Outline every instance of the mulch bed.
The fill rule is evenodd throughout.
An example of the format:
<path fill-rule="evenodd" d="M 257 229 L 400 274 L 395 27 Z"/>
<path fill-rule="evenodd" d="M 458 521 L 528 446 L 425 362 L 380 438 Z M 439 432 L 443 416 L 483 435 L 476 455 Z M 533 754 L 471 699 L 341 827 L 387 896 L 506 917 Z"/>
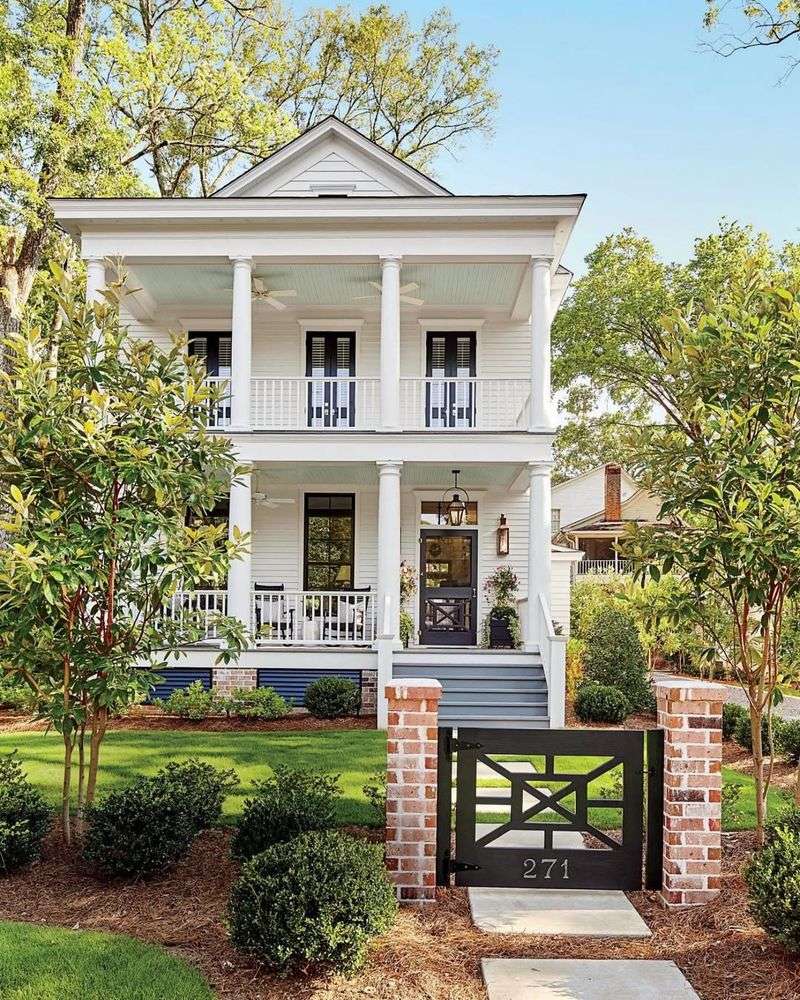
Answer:
<path fill-rule="evenodd" d="M 161 945 L 200 968 L 221 1000 L 354 1000 L 486 1000 L 479 969 L 481 957 L 674 959 L 703 1000 L 795 1000 L 800 994 L 800 959 L 792 958 L 766 938 L 747 915 L 745 886 L 738 871 L 753 845 L 751 833 L 725 835 L 723 890 L 715 902 L 692 911 L 666 911 L 652 893 L 632 893 L 631 899 L 654 933 L 645 941 L 483 935 L 471 925 L 465 889 L 440 890 L 438 904 L 422 912 L 403 908 L 392 931 L 376 944 L 365 969 L 351 981 L 335 976 L 278 978 L 232 948 L 225 937 L 224 914 L 229 888 L 237 869 L 227 852 L 228 831 L 214 830 L 200 836 L 187 860 L 162 877 L 138 883 L 108 882 L 88 874 L 55 837 L 48 842 L 43 860 L 30 870 L 0 879 L 0 918 L 123 932 Z"/>

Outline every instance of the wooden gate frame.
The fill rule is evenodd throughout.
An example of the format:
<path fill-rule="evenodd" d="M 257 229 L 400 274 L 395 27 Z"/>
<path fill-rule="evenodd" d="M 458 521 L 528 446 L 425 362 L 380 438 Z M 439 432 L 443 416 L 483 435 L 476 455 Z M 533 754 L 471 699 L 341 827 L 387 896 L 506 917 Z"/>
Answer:
<path fill-rule="evenodd" d="M 641 889 L 661 889 L 662 880 L 663 834 L 663 730 L 509 730 L 460 728 L 457 740 L 451 728 L 439 728 L 438 759 L 436 873 L 437 885 L 448 886 L 453 874 L 457 885 L 524 887 Z M 488 753 L 535 754 L 550 758 L 540 780 L 570 780 L 570 775 L 553 771 L 553 756 L 574 754 L 612 757 L 616 762 L 604 766 L 605 770 L 624 763 L 624 798 L 602 803 L 623 808 L 623 846 L 607 852 L 552 848 L 552 833 L 565 829 L 563 824 L 525 824 L 528 829 L 544 829 L 544 848 L 495 848 L 491 855 L 481 854 L 489 847 L 474 840 L 475 812 L 480 796 L 475 793 L 475 768 L 483 747 L 489 745 Z M 565 827 L 572 831 L 589 828 L 585 813 L 595 802 L 584 795 L 589 776 L 573 776 L 572 782 L 551 796 L 540 796 L 526 776 L 507 772 L 512 781 L 512 799 L 519 798 L 513 818 L 520 821 L 549 807 L 574 821 Z M 456 774 L 471 791 L 457 800 L 456 857 L 452 858 L 452 756 L 460 751 Z M 644 823 L 644 747 L 647 751 L 645 874 L 642 878 L 642 831 L 635 818 Z M 551 879 L 555 862 L 568 864 L 560 872 L 578 869 L 577 879 Z M 574 813 L 558 806 L 558 800 L 575 791 L 578 799 Z M 541 800 L 530 810 L 521 810 L 523 790 Z M 536 871 L 538 859 L 554 863 Z M 515 829 L 512 818 L 507 829 Z"/>

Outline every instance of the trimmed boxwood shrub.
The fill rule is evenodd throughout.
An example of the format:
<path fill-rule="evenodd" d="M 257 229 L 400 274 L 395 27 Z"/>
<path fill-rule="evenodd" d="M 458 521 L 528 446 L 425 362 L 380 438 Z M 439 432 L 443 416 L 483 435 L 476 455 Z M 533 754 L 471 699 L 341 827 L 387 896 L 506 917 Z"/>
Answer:
<path fill-rule="evenodd" d="M 732 702 L 723 703 L 722 720 L 722 731 L 723 739 L 730 740 L 735 738 L 736 728 L 742 719 L 749 719 L 749 714 L 748 710 L 745 706 Z"/>
<path fill-rule="evenodd" d="M 734 741 L 748 751 L 752 751 L 752 731 L 749 710 L 745 709 L 745 713 L 736 723 L 734 731 Z M 782 720 L 773 714 L 772 727 L 773 742 L 777 753 L 781 745 Z M 770 747 L 768 727 L 766 717 L 762 717 L 761 727 L 762 749 L 764 755 L 768 755 L 772 752 Z"/>
<path fill-rule="evenodd" d="M 574 706 L 577 717 L 583 722 L 603 722 L 613 724 L 619 724 L 624 721 L 631 710 L 631 706 L 624 694 L 617 687 L 588 682 L 579 687 L 576 696 Z"/>
<path fill-rule="evenodd" d="M 778 830 L 788 830 L 800 839 L 800 806 L 790 802 L 779 813 L 767 822 L 765 830 L 765 839 L 766 843 L 770 843 L 774 841 Z"/>
<path fill-rule="evenodd" d="M 800 719 L 794 719 L 790 720 L 781 720 L 779 736 L 776 741 L 778 751 L 783 755 L 792 763 L 796 765 L 800 760 Z"/>
<path fill-rule="evenodd" d="M 646 658 L 636 625 L 633 619 L 621 609 L 613 606 L 603 607 L 591 618 L 584 637 L 583 671 L 586 679 L 601 685 L 613 686 L 619 689 L 628 701 L 631 710 L 645 709 L 651 701 Z"/>
<path fill-rule="evenodd" d="M 282 766 L 276 768 L 273 776 L 263 781 L 255 781 L 253 793 L 246 800 L 231 843 L 231 851 L 234 857 L 248 859 L 277 843 L 289 840 L 303 833 L 328 829 L 333 827 L 338 795 L 338 775 L 309 770 L 298 770 Z"/>
<path fill-rule="evenodd" d="M 167 699 L 154 699 L 153 703 L 167 714 L 176 716 L 194 721 L 202 721 L 218 711 L 220 706 L 220 700 L 214 689 L 206 690 L 200 680 L 196 680 L 185 688 L 172 691 Z"/>
<path fill-rule="evenodd" d="M 381 847 L 332 831 L 310 833 L 270 848 L 246 863 L 231 893 L 228 912 L 230 937 L 236 948 L 254 955 L 269 966 L 284 970 L 314 964 L 348 974 L 357 970 L 364 962 L 371 937 L 389 930 L 397 911 L 396 893 L 386 874 Z"/>
<path fill-rule="evenodd" d="M 787 949 L 794 952 L 800 951 L 800 836 L 785 826 L 773 829 L 770 841 L 764 848 L 757 852 L 744 870 L 744 876 L 749 890 L 751 914 L 760 926 Z"/>
<path fill-rule="evenodd" d="M 0 872 L 7 872 L 36 860 L 40 856 L 41 843 L 50 825 L 51 813 L 41 794 L 27 780 L 15 752 L 0 757 Z"/>
<path fill-rule="evenodd" d="M 305 691 L 304 706 L 316 718 L 328 719 L 356 715 L 361 708 L 361 693 L 357 684 L 347 678 L 336 676 L 322 677 L 309 684 Z"/>
<path fill-rule="evenodd" d="M 287 716 L 290 712 L 290 705 L 274 688 L 267 686 L 250 689 L 239 688 L 234 690 L 229 699 L 225 699 L 221 704 L 222 708 L 230 715 L 240 718 L 275 719 Z"/>
<path fill-rule="evenodd" d="M 220 770 L 194 759 L 181 763 L 170 763 L 153 777 L 140 777 L 126 787 L 111 793 L 87 809 L 87 827 L 83 857 L 109 874 L 123 876 L 145 876 L 168 868 L 186 855 L 194 840 L 201 831 L 219 820 L 225 796 L 238 785 L 238 778 L 232 770 Z"/>

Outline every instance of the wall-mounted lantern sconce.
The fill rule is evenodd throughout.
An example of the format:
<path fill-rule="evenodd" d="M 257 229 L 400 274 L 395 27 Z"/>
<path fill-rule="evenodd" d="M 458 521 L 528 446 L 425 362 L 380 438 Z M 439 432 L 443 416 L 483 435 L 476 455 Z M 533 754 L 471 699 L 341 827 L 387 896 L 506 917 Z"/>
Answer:
<path fill-rule="evenodd" d="M 508 556 L 510 551 L 510 533 L 505 514 L 501 514 L 499 527 L 497 529 L 497 556 Z"/>

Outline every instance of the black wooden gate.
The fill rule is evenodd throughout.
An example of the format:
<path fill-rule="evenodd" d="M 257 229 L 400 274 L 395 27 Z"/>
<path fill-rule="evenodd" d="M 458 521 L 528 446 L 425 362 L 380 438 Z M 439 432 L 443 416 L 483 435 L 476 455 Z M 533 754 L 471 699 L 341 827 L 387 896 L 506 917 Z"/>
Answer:
<path fill-rule="evenodd" d="M 662 731 L 466 729 L 460 726 L 456 740 L 451 729 L 440 729 L 437 842 L 437 883 L 447 885 L 454 873 L 456 885 L 509 887 L 621 889 L 660 888 L 661 880 L 663 793 L 663 735 Z M 453 759 L 456 763 L 455 849 L 452 843 L 452 799 Z M 643 871 L 645 800 L 647 804 L 647 852 Z"/>

